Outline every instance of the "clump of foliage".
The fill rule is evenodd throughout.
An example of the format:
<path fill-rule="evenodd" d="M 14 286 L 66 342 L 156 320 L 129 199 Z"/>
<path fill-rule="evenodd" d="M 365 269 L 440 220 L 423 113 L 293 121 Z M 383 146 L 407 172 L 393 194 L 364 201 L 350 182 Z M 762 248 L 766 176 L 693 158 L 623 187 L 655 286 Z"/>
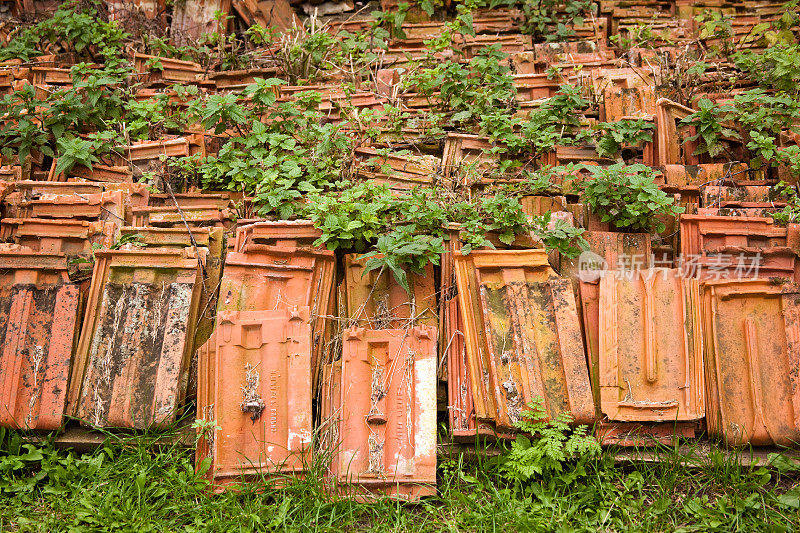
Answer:
<path fill-rule="evenodd" d="M 698 102 L 698 110 L 684 119 L 681 123 L 693 125 L 698 133 L 685 139 L 689 141 L 700 140 L 696 154 L 707 154 L 712 158 L 721 155 L 725 150 L 724 138 L 742 141 L 753 159 L 757 159 L 762 163 L 774 163 L 780 133 L 785 130 L 797 130 L 795 123 L 800 116 L 800 102 L 785 94 L 774 96 L 757 87 L 734 96 L 732 103 L 718 105 L 705 98 Z"/>
<path fill-rule="evenodd" d="M 412 233 L 409 226 L 401 226 L 379 237 L 375 246 L 375 250 L 363 256 L 368 259 L 364 268 L 365 272 L 385 268 L 390 271 L 400 286 L 410 293 L 411 289 L 408 283 L 407 272 L 419 275 L 424 275 L 426 266 L 439 264 L 441 255 L 445 250 L 443 237 L 434 235 Z"/>
<path fill-rule="evenodd" d="M 273 39 L 279 45 L 274 53 L 274 57 L 277 61 L 281 74 L 281 78 L 286 80 L 290 85 L 296 85 L 302 81 L 312 82 L 325 75 L 326 71 L 331 67 L 331 60 L 336 48 L 336 39 L 312 18 L 307 27 L 295 27 L 283 33 L 278 37 Z"/>
<path fill-rule="evenodd" d="M 124 120 L 120 127 L 123 134 L 132 140 L 146 140 L 161 137 L 166 134 L 180 133 L 186 130 L 188 118 L 185 113 L 178 111 L 171 100 L 171 95 L 167 93 L 158 93 L 147 99 L 129 99 L 125 105 Z M 199 92 L 196 86 L 191 85 L 187 86 L 175 85 L 171 89 L 176 92 L 177 97 L 185 101 L 197 96 Z"/>
<path fill-rule="evenodd" d="M 792 31 L 800 21 L 797 12 L 798 0 L 793 0 L 782 5 L 782 15 L 775 20 L 757 23 L 751 27 L 749 32 L 737 39 L 733 25 L 734 21 L 733 17 L 718 10 L 705 10 L 694 18 L 699 24 L 699 39 L 707 46 L 707 56 L 734 60 L 740 69 L 749 70 L 756 80 L 765 73 L 752 70 L 755 65 L 765 58 L 754 52 L 746 49 L 746 46 L 755 44 L 768 50 L 772 47 L 790 45 L 795 43 L 795 37 Z"/>
<path fill-rule="evenodd" d="M 602 157 L 615 157 L 626 146 L 638 146 L 643 143 L 653 141 L 652 132 L 655 128 L 654 124 L 642 118 L 636 119 L 624 119 L 614 122 L 602 122 L 597 124 L 594 132 L 595 144 L 598 154 Z"/>
<path fill-rule="evenodd" d="M 561 463 L 561 472 L 543 469 L 551 474 L 534 474 L 516 484 L 517 475 L 503 470 L 507 454 L 496 457 L 471 450 L 464 453 L 451 453 L 437 461 L 437 497 L 425 498 L 415 505 L 400 505 L 392 498 L 357 500 L 327 490 L 325 462 L 314 453 L 314 460 L 304 465 L 305 477 L 272 475 L 242 483 L 234 489 L 215 495 L 207 481 L 208 459 L 195 464 L 193 447 L 177 443 L 182 432 L 107 435 L 103 445 L 87 453 L 55 448 L 51 442 L 34 442 L 21 434 L 0 428 L 0 523 L 6 530 L 35 531 L 135 529 L 143 531 L 241 531 L 270 530 L 337 532 L 344 530 L 481 531 L 491 527 L 512 531 L 569 530 L 662 531 L 681 527 L 688 530 L 728 529 L 731 523 L 745 530 L 762 530 L 765 524 L 794 524 L 800 514 L 800 487 L 796 485 L 797 463 L 781 455 L 771 454 L 768 465 L 742 466 L 735 451 L 681 446 L 681 453 L 665 447 L 655 448 L 660 462 L 615 463 L 613 454 L 574 454 Z M 199 431 L 216 428 L 212 420 Z"/>
<path fill-rule="evenodd" d="M 609 222 L 619 229 L 627 229 L 633 231 L 648 231 L 663 232 L 665 225 L 655 218 L 660 215 L 678 215 L 685 209 L 677 206 L 673 197 L 660 190 L 655 182 L 658 172 L 650 167 L 638 164 L 628 166 L 618 163 L 608 167 L 589 166 L 585 167 L 592 175 L 581 184 L 584 202 L 589 206 L 592 212 L 600 216 L 602 222 Z"/>
<path fill-rule="evenodd" d="M 396 213 L 396 203 L 387 186 L 368 183 L 360 183 L 347 186 L 341 191 L 334 191 L 324 194 L 315 194 L 311 196 L 303 214 L 311 220 L 317 228 L 322 231 L 322 235 L 315 244 L 326 246 L 329 250 L 346 249 L 362 252 L 382 234 Z"/>
<path fill-rule="evenodd" d="M 373 30 L 381 28 L 388 32 L 388 36 L 392 38 L 405 39 L 406 35 L 402 28 L 402 26 L 406 18 L 410 5 L 406 2 L 399 2 L 396 10 L 388 11 L 375 11 L 371 12 L 371 17 L 373 18 L 372 27 Z"/>
<path fill-rule="evenodd" d="M 577 228 L 570 223 L 560 218 L 554 219 L 552 212 L 546 212 L 542 215 L 533 217 L 530 223 L 533 234 L 540 238 L 547 250 L 556 250 L 563 256 L 568 258 L 575 257 L 590 247 L 582 236 L 585 230 L 582 228 Z"/>
<path fill-rule="evenodd" d="M 166 134 L 182 134 L 186 129 L 188 118 L 166 93 L 155 95 L 147 99 L 136 98 L 136 92 L 140 86 L 132 65 L 121 49 L 128 36 L 113 22 L 105 22 L 99 5 L 91 1 L 63 3 L 52 18 L 22 30 L 7 48 L 0 49 L 0 54 L 20 54 L 18 47 L 27 42 L 34 51 L 45 49 L 72 53 L 84 61 L 70 66 L 71 85 L 43 92 L 28 84 L 0 98 L 0 112 L 5 119 L 0 126 L 0 149 L 5 159 L 23 164 L 30 155 L 41 155 L 58 160 L 55 170 L 56 174 L 67 173 L 76 165 L 91 167 L 98 163 L 110 164 L 111 155 L 124 155 L 120 148 L 134 141 L 162 138 Z M 198 94 L 197 86 L 174 86 L 178 99 L 189 100 Z M 33 57 L 36 53 L 22 53 L 17 57 Z"/>
<path fill-rule="evenodd" d="M 578 112 L 587 109 L 591 102 L 583 96 L 580 87 L 568 84 L 562 84 L 555 95 L 544 102 L 537 111 L 532 112 L 531 119 L 535 124 L 538 120 L 547 125 L 553 125 L 559 128 L 561 134 L 570 133 L 575 134 L 574 130 L 581 126 L 580 117 Z"/>
<path fill-rule="evenodd" d="M 765 88 L 796 96 L 800 93 L 798 89 L 798 82 L 800 82 L 800 46 L 792 41 L 788 43 L 781 43 L 767 47 L 763 52 L 741 51 L 733 55 L 733 59 L 737 67 Z"/>
<path fill-rule="evenodd" d="M 285 82 L 277 79 L 258 79 L 244 90 L 249 101 L 242 101 L 233 93 L 212 95 L 206 99 L 194 101 L 189 110 L 190 116 L 195 117 L 206 127 L 220 134 L 227 132 L 231 136 L 216 155 L 209 155 L 197 169 L 204 188 L 241 191 L 257 198 L 259 214 L 289 218 L 296 214 L 298 201 L 306 195 L 325 190 L 346 174 L 352 151 L 352 141 L 340 132 L 341 125 L 323 124 L 319 108 L 320 94 L 312 91 L 298 94 L 295 100 L 277 103 L 274 88 Z"/>
<path fill-rule="evenodd" d="M 794 176 L 800 176 L 800 146 L 796 145 L 792 145 L 781 148 L 778 148 L 775 152 L 775 160 L 773 163 L 774 166 L 781 166 L 791 174 Z"/>
<path fill-rule="evenodd" d="M 479 122 L 484 115 L 496 113 L 500 110 L 505 110 L 508 114 L 513 108 L 513 97 L 515 93 L 509 67 L 501 62 L 508 56 L 500 51 L 498 44 L 483 49 L 466 64 L 451 60 L 441 61 L 433 57 L 426 59 L 404 79 L 404 86 L 417 92 L 428 100 L 433 114 L 445 117 L 452 125 L 464 128 Z"/>
<path fill-rule="evenodd" d="M 537 40 L 542 40 L 550 42 L 566 40 L 575 35 L 574 27 L 583 25 L 586 18 L 596 15 L 596 5 L 589 0 L 570 0 L 566 2 L 558 0 L 526 0 L 521 4 L 525 20 L 522 26 L 522 31 Z"/>
<path fill-rule="evenodd" d="M 454 203 L 450 208 L 452 222 L 460 223 L 463 227 L 461 238 L 464 242 L 462 253 L 469 254 L 473 248 L 486 247 L 495 248 L 488 238 L 488 232 L 497 232 L 499 241 L 505 244 L 511 244 L 517 235 L 531 230 L 527 218 L 518 199 L 499 190 L 497 193 L 484 196 L 472 201 L 462 201 Z"/>
<path fill-rule="evenodd" d="M 458 0 L 454 2 L 445 0 L 413 0 L 409 5 L 416 5 L 431 18 L 436 14 L 442 14 L 446 11 L 451 14 L 454 12 L 459 14 L 470 13 L 476 9 L 481 8 L 486 8 L 493 9 L 502 6 L 513 6 L 516 0 Z"/>
<path fill-rule="evenodd" d="M 706 98 L 701 98 L 698 103 L 699 109 L 692 114 L 681 120 L 681 123 L 694 126 L 697 132 L 695 135 L 686 138 L 684 142 L 697 140 L 700 141 L 697 149 L 695 155 L 707 154 L 712 158 L 718 156 L 724 151 L 724 147 L 721 141 L 723 137 L 734 137 L 737 133 L 732 128 L 724 125 L 720 120 L 720 114 L 718 106 Z"/>
<path fill-rule="evenodd" d="M 539 480 L 543 483 L 555 480 L 567 485 L 571 485 L 587 475 L 586 464 L 597 459 L 601 453 L 600 445 L 595 438 L 587 434 L 587 426 L 580 426 L 573 429 L 569 426 L 574 420 L 568 412 L 561 413 L 550 420 L 541 397 L 537 397 L 529 406 L 529 410 L 522 413 L 522 418 L 514 424 L 520 431 L 503 461 L 501 468 L 503 473 L 511 480 L 516 491 L 523 493 L 529 492 L 532 481 Z M 570 468 L 564 469 L 568 463 Z"/>
<path fill-rule="evenodd" d="M 798 194 L 796 186 L 781 181 L 774 187 L 773 191 L 776 196 L 784 199 L 787 204 L 784 208 L 771 214 L 772 218 L 779 224 L 785 225 L 791 223 L 795 223 L 800 222 L 800 197 Z"/>
<path fill-rule="evenodd" d="M 589 107 L 590 101 L 582 96 L 579 88 L 571 85 L 561 85 L 554 96 L 546 100 L 537 108 L 533 110 L 525 117 L 504 117 L 500 120 L 490 114 L 481 121 L 481 131 L 493 139 L 501 141 L 507 148 L 509 154 L 518 157 L 525 154 L 535 158 L 553 149 L 556 144 L 571 144 L 579 141 L 582 137 L 579 131 L 580 123 L 579 112 Z M 489 122 L 492 117 L 495 122 Z"/>
<path fill-rule="evenodd" d="M 798 131 L 795 123 L 800 117 L 800 102 L 786 95 L 771 96 L 761 89 L 754 89 L 734 97 L 733 108 L 723 119 L 732 120 L 739 124 L 740 134 L 736 136 L 743 141 L 752 158 L 758 158 L 762 165 L 773 161 L 776 154 L 778 139 L 782 131 L 789 130 Z"/>
<path fill-rule="evenodd" d="M 470 181 L 482 177 L 502 178 L 506 177 L 521 178 L 530 184 L 535 174 L 543 169 L 543 157 L 554 149 L 557 144 L 566 145 L 580 143 L 584 136 L 579 129 L 579 112 L 587 107 L 590 102 L 582 96 L 578 88 L 563 84 L 555 96 L 548 99 L 524 117 L 514 116 L 501 110 L 482 116 L 480 123 L 480 130 L 494 144 L 491 148 L 484 150 L 484 156 L 495 163 L 487 165 L 480 160 L 459 170 Z"/>
<path fill-rule="evenodd" d="M 508 187 L 509 191 L 513 193 L 515 192 L 521 195 L 533 196 L 540 195 L 547 196 L 556 195 L 562 192 L 564 179 L 570 179 L 576 175 L 580 170 L 581 166 L 574 163 L 569 163 L 565 165 L 553 166 L 544 166 L 534 171 L 525 172 L 523 176 L 523 181 L 514 183 Z"/>
<path fill-rule="evenodd" d="M 85 63 L 80 63 L 70 68 L 73 82 L 71 86 L 53 91 L 42 100 L 38 98 L 36 89 L 31 85 L 26 85 L 0 99 L 0 112 L 7 118 L 0 125 L 0 143 L 3 155 L 8 158 L 18 157 L 22 161 L 33 152 L 39 152 L 49 157 L 59 157 L 57 172 L 69 170 L 75 162 L 85 164 L 97 161 L 99 156 L 110 151 L 121 130 L 115 126 L 123 121 L 123 111 L 129 95 L 125 81 L 130 72 L 128 65 L 108 63 L 102 69 Z"/>
<path fill-rule="evenodd" d="M 94 61 L 111 60 L 120 52 L 123 41 L 127 36 L 121 28 L 113 21 L 109 22 L 101 18 L 98 12 L 100 3 L 95 0 L 71 0 L 60 5 L 51 18 L 46 19 L 36 24 L 22 29 L 11 38 L 8 45 L 0 49 L 0 61 L 19 59 L 26 61 L 42 54 L 42 49 L 61 49 L 65 52 L 71 52 L 86 60 Z"/>
<path fill-rule="evenodd" d="M 705 10 L 694 18 L 699 24 L 699 37 L 701 41 L 705 43 L 708 48 L 710 57 L 718 56 L 727 57 L 733 52 L 735 45 L 734 38 L 735 34 L 733 30 L 732 21 L 730 16 L 720 11 L 714 10 Z"/>
<path fill-rule="evenodd" d="M 428 264 L 438 265 L 441 253 L 445 251 L 444 242 L 449 236 L 445 228 L 451 224 L 458 224 L 463 245 L 462 253 L 466 254 L 477 248 L 484 247 L 495 248 L 488 234 L 495 233 L 502 244 L 511 244 L 517 235 L 532 232 L 541 239 L 548 249 L 555 249 L 570 256 L 577 255 L 585 244 L 581 236 L 583 230 L 572 226 L 561 220 L 551 221 L 548 215 L 531 219 L 526 216 L 517 197 L 500 190 L 470 199 L 454 198 L 444 190 L 418 186 L 405 195 L 393 194 L 387 186 L 365 182 L 344 186 L 340 189 L 312 195 L 302 209 L 302 215 L 312 220 L 322 233 L 316 244 L 323 245 L 332 250 L 344 249 L 362 252 L 374 248 L 368 255 L 367 270 L 386 268 L 390 270 L 401 285 L 408 289 L 405 271 L 421 273 Z"/>
<path fill-rule="evenodd" d="M 623 31 L 609 37 L 609 40 L 619 49 L 625 51 L 635 48 L 643 48 L 655 50 L 662 46 L 670 46 L 674 45 L 674 40 L 669 30 L 657 31 L 653 29 L 653 25 L 640 22 L 635 25 L 627 28 Z"/>
<path fill-rule="evenodd" d="M 774 21 L 756 24 L 745 38 L 745 42 L 757 42 L 763 45 L 764 50 L 757 52 L 750 50 L 740 50 L 733 54 L 732 58 L 738 68 L 746 73 L 754 80 L 760 83 L 764 87 L 796 95 L 798 91 L 797 83 L 800 78 L 800 64 L 797 59 L 798 51 L 798 45 L 793 31 L 800 22 L 800 17 L 797 12 L 798 0 L 793 0 L 783 5 L 782 15 Z"/>

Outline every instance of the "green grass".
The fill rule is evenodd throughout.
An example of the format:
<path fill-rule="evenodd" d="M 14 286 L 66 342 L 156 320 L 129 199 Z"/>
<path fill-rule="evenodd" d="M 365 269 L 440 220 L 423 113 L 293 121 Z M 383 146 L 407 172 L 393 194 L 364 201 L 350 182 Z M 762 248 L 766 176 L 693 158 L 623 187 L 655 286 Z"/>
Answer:
<path fill-rule="evenodd" d="M 281 489 L 263 483 L 251 484 L 238 492 L 211 494 L 205 481 L 195 473 L 192 449 L 164 442 L 170 434 L 110 438 L 104 447 L 86 455 L 55 449 L 49 444 L 31 445 L 20 434 L 0 432 L 0 521 L 2 531 L 200 531 L 307 530 L 336 531 L 368 530 L 385 531 L 598 531 L 792 531 L 800 529 L 800 491 L 798 469 L 778 457 L 770 467 L 740 467 L 735 459 L 714 448 L 701 454 L 698 448 L 680 456 L 669 449 L 661 449 L 663 463 L 616 464 L 610 452 L 589 460 L 563 463 L 563 470 L 521 485 L 509 482 L 501 466 L 505 456 L 468 461 L 463 454 L 441 459 L 439 469 L 439 496 L 411 506 L 386 499 L 364 504 L 326 495 L 321 464 L 310 465 L 312 474 Z"/>

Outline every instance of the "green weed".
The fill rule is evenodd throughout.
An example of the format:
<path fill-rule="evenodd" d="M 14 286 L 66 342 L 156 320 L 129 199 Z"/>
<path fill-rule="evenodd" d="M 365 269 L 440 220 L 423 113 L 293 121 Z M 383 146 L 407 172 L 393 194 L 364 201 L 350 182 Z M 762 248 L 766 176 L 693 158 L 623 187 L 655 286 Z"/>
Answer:
<path fill-rule="evenodd" d="M 657 219 L 657 215 L 666 215 L 675 216 L 683 212 L 684 208 L 676 205 L 675 199 L 659 189 L 655 182 L 657 171 L 649 167 L 639 164 L 626 166 L 619 163 L 607 167 L 585 166 L 592 176 L 581 184 L 586 203 L 594 213 L 601 217 L 601 222 L 610 222 L 617 228 L 626 228 L 632 231 L 664 231 L 664 224 Z"/>
<path fill-rule="evenodd" d="M 385 498 L 367 503 L 352 501 L 326 493 L 322 460 L 309 464 L 309 475 L 279 488 L 265 480 L 243 485 L 236 491 L 214 494 L 200 472 L 196 471 L 191 448 L 175 443 L 174 431 L 133 436 L 109 436 L 103 446 L 90 453 L 58 450 L 50 442 L 34 443 L 18 433 L 0 431 L 0 528 L 13 531 L 406 531 L 794 531 L 800 527 L 800 493 L 797 464 L 778 456 L 772 458 L 772 466 L 739 466 L 738 458 L 717 449 L 690 448 L 682 452 L 664 447 L 657 449 L 659 463 L 639 462 L 616 463 L 611 452 L 558 462 L 559 468 L 523 481 L 507 472 L 512 455 L 501 448 L 499 457 L 481 453 L 497 448 L 480 446 L 471 453 L 454 452 L 439 459 L 437 495 L 412 506 Z"/>

